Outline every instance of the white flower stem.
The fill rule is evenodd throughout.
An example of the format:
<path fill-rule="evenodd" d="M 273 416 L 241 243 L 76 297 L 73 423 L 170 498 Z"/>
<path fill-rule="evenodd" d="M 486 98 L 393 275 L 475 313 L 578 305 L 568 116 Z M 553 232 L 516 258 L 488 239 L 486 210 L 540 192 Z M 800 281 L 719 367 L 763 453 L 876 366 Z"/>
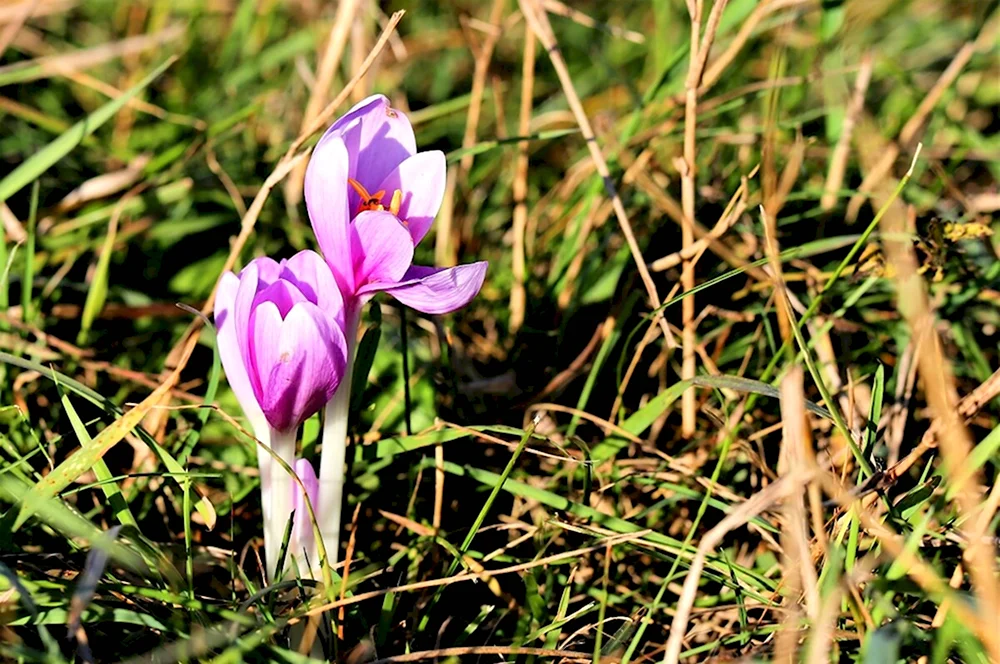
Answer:
<path fill-rule="evenodd" d="M 284 569 L 275 576 L 285 529 L 293 508 L 293 491 L 296 487 L 290 474 L 264 450 L 259 450 L 259 465 L 261 473 L 262 500 L 264 508 L 265 530 L 265 548 L 268 580 L 279 581 L 283 575 Z M 275 454 L 293 468 L 295 460 L 296 430 L 285 432 L 269 429 L 270 447 Z M 292 541 L 286 556 L 285 569 L 288 569 L 291 558 L 298 553 L 296 543 Z"/>
<path fill-rule="evenodd" d="M 346 311 L 345 337 L 347 342 L 347 361 L 344 375 L 338 388 L 325 410 L 322 437 L 322 449 L 318 482 L 319 488 L 316 510 L 320 524 L 320 530 L 328 557 L 328 563 L 332 566 L 338 562 L 342 514 L 343 490 L 345 480 L 347 435 L 350 410 L 351 390 L 359 311 Z"/>
<path fill-rule="evenodd" d="M 265 448 L 271 448 L 271 429 L 261 415 L 258 422 L 251 418 L 254 434 L 260 444 L 256 448 L 259 473 L 265 544 L 265 577 L 269 578 L 273 572 L 277 557 L 277 549 L 272 553 L 271 536 L 271 527 L 273 511 L 271 501 L 273 491 L 271 479 L 272 467 L 276 464 L 270 454 Z"/>

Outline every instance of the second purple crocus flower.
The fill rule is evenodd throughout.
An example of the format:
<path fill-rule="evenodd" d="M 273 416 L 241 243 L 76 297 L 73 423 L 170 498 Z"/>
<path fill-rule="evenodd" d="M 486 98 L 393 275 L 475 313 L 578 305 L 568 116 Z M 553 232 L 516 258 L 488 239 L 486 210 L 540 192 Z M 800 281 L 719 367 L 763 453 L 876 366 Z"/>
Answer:
<path fill-rule="evenodd" d="M 266 257 L 253 260 L 238 276 L 232 273 L 223 274 L 217 290 L 215 310 L 220 357 L 229 382 L 257 438 L 297 473 L 315 507 L 317 480 L 309 460 L 295 459 L 296 435 L 300 425 L 330 401 L 345 375 L 348 350 L 344 332 L 344 310 L 342 296 L 329 268 L 316 252 L 304 251 L 280 263 Z M 264 524 L 267 576 L 283 574 L 277 567 L 284 530 L 294 508 L 295 516 L 286 569 L 293 558 L 307 574 L 318 565 L 318 555 L 302 492 L 289 473 L 266 452 L 258 451 Z"/>

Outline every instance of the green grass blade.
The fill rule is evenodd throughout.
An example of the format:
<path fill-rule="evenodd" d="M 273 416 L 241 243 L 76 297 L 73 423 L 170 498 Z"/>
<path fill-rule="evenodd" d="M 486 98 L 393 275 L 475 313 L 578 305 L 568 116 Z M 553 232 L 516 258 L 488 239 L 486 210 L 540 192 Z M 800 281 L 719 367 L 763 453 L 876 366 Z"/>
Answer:
<path fill-rule="evenodd" d="M 514 480 L 508 479 L 504 484 L 503 490 L 514 495 L 537 501 L 555 510 L 565 512 L 584 519 L 590 519 L 603 527 L 621 534 L 640 532 L 644 529 L 630 521 L 609 515 L 593 508 L 572 501 L 555 493 Z M 743 589 L 750 597 L 766 603 L 770 602 L 760 591 L 772 591 L 775 583 L 766 577 L 744 567 L 733 565 L 732 567 L 741 583 L 746 584 Z M 657 531 L 646 533 L 645 538 L 667 549 L 676 560 L 689 561 L 694 555 L 694 549 L 683 545 L 679 540 Z M 464 466 L 446 461 L 444 467 L 446 472 L 459 476 L 467 476 L 487 486 L 495 487 L 501 478 L 499 474 L 469 466 Z M 709 556 L 705 569 L 715 571 L 718 581 L 729 584 L 730 566 L 715 556 Z M 427 459 L 426 464 L 432 468 L 435 460 Z"/>
<path fill-rule="evenodd" d="M 6 578 L 18 595 L 20 601 L 29 612 L 31 619 L 31 624 L 37 626 L 39 636 L 50 658 L 57 662 L 60 650 L 58 644 L 46 627 L 44 619 L 27 588 L 23 584 L 17 574 L 0 560 L 0 576 Z"/>
<path fill-rule="evenodd" d="M 13 245 L 13 249 L 8 252 L 7 243 L 0 237 L 0 311 L 7 311 L 9 307 L 9 276 L 18 245 Z M 3 320 L 0 324 L 0 329 L 5 329 L 10 326 Z"/>
<path fill-rule="evenodd" d="M 534 421 L 525 431 L 504 470 L 498 477 L 489 495 L 457 551 L 457 555 L 453 557 L 446 576 L 452 576 L 463 562 L 463 557 L 468 551 L 486 516 L 489 512 L 516 465 L 521 454 L 534 431 L 536 424 Z M 427 619 L 430 614 L 428 609 L 417 630 L 422 631 L 426 626 Z M 435 594 L 431 604 L 435 604 L 443 591 L 443 587 L 439 587 Z"/>
<path fill-rule="evenodd" d="M 206 406 L 213 404 L 216 398 L 221 376 L 221 358 L 219 352 L 217 339 L 214 326 L 206 320 L 205 329 L 211 331 L 213 335 L 212 345 L 213 357 L 204 399 Z M 201 433 L 212 411 L 206 407 L 198 411 L 197 418 L 201 426 L 197 428 L 193 428 L 185 438 L 181 445 L 176 458 L 178 465 L 184 465 L 200 439 Z M 197 310 L 191 309 L 197 315 L 202 316 Z"/>
<path fill-rule="evenodd" d="M 458 551 L 463 555 L 467 553 L 478 531 L 503 487 L 513 471 L 521 454 L 534 431 L 536 423 L 532 422 L 524 433 L 517 446 L 486 501 L 474 521 Z M 454 559 L 446 576 L 452 576 L 460 563 L 460 559 Z"/>
<path fill-rule="evenodd" d="M 881 415 L 884 396 L 884 365 L 879 364 L 873 381 L 871 401 L 866 428 L 866 432 L 865 447 L 863 451 L 863 455 L 866 459 L 871 458 L 874 450 Z"/>
<path fill-rule="evenodd" d="M 93 469 L 103 491 L 119 523 L 138 528 L 137 522 L 132 514 L 123 494 L 114 480 L 111 473 L 103 459 L 98 459 L 95 463 Z M 61 394 L 61 399 L 63 406 L 81 446 L 86 448 L 94 443 L 67 394 Z"/>
<path fill-rule="evenodd" d="M 66 488 L 70 482 L 88 469 L 87 459 L 101 458 L 106 451 L 98 450 L 97 443 L 103 444 L 113 435 L 123 437 L 128 431 L 122 431 L 118 425 L 128 418 L 139 437 L 150 446 L 181 487 L 187 473 L 182 466 L 147 432 L 139 424 L 145 412 L 135 415 L 135 411 L 145 408 L 142 404 L 126 414 L 115 404 L 85 385 L 51 368 L 25 358 L 20 358 L 0 350 L 0 362 L 37 372 L 72 391 L 111 414 L 117 415 L 121 418 L 103 431 L 95 440 L 95 446 L 89 450 L 85 456 L 77 459 L 75 454 L 61 464 L 62 472 L 71 474 L 77 471 L 78 467 L 85 466 L 68 482 L 62 473 L 57 480 L 51 472 L 45 479 L 60 487 L 51 495 Z M 207 497 L 203 496 L 195 506 L 210 528 L 214 525 L 216 518 L 215 511 Z M 52 487 L 48 485 L 38 491 L 50 491 Z M 107 439 L 100 438 L 113 428 Z M 141 403 L 151 401 L 153 394 Z M 69 461 L 74 462 L 67 467 Z"/>
<path fill-rule="evenodd" d="M 35 251 L 36 239 L 36 225 L 40 183 L 36 180 L 32 186 L 24 263 L 22 278 L 22 291 L 21 298 L 22 318 L 23 322 L 30 322 L 34 319 L 33 304 L 33 291 L 36 255 Z"/>
<path fill-rule="evenodd" d="M 87 294 L 81 317 L 81 328 L 78 335 L 77 344 L 82 346 L 86 344 L 89 331 L 93 322 L 103 308 L 106 301 L 108 291 L 110 262 L 117 231 L 117 220 L 113 218 L 109 224 L 108 229 Z"/>
<path fill-rule="evenodd" d="M 86 137 L 90 135 L 117 113 L 124 105 L 163 73 L 178 58 L 174 56 L 166 60 L 138 83 L 123 94 L 100 107 L 26 160 L 0 181 L 0 202 L 5 202 L 12 195 L 36 179 L 50 167 L 69 153 Z"/>
<path fill-rule="evenodd" d="M 59 499 L 38 494 L 31 485 L 9 475 L 0 474 L 0 499 L 11 504 L 20 504 L 28 507 L 33 515 L 66 537 L 82 539 L 94 547 L 105 546 L 102 540 L 104 533 Z M 132 549 L 119 542 L 107 543 L 111 555 L 119 564 L 137 571 L 146 569 L 142 556 Z"/>
<path fill-rule="evenodd" d="M 576 405 L 577 411 L 585 411 L 598 376 L 608 356 L 620 337 L 620 330 L 617 326 L 608 335 L 601 346 L 594 360 Z M 566 432 L 566 436 L 574 436 L 580 420 L 579 413 L 574 413 Z"/>
<path fill-rule="evenodd" d="M 157 404 L 169 388 L 167 384 L 163 384 L 139 404 L 100 432 L 89 446 L 79 448 L 48 474 L 31 489 L 31 494 L 22 504 L 22 508 L 13 526 L 16 531 L 31 514 L 33 504 L 37 498 L 51 498 L 67 487 L 81 475 L 91 469 L 99 459 L 138 425 L 153 406 Z M 176 473 L 182 469 L 170 469 Z"/>

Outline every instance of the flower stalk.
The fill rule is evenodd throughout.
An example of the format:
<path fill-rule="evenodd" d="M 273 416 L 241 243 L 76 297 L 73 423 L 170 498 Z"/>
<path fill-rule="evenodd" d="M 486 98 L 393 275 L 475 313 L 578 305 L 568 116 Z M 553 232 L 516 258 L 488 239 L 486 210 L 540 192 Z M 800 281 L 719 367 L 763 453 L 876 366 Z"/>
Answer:
<path fill-rule="evenodd" d="M 220 355 L 228 380 L 264 450 L 258 450 L 264 522 L 266 573 L 269 581 L 280 580 L 294 561 L 311 576 L 319 564 L 317 543 L 306 526 L 308 509 L 303 509 L 316 495 L 316 477 L 308 460 L 296 459 L 297 432 L 302 423 L 325 406 L 332 398 L 344 375 L 348 347 L 343 330 L 344 311 L 343 300 L 330 269 L 319 255 L 306 251 L 279 263 L 267 258 L 254 259 L 238 276 L 229 272 L 220 279 L 215 311 Z M 294 512 L 288 558 L 282 564 L 279 560 L 284 533 Z"/>
<path fill-rule="evenodd" d="M 265 549 L 268 575 L 280 575 L 278 568 L 278 559 L 288 516 L 292 513 L 293 491 L 297 490 L 289 473 L 268 454 L 264 453 L 259 458 L 262 497 L 265 513 Z M 275 454 L 291 467 L 295 462 L 296 431 L 284 432 L 269 427 L 269 444 Z M 289 556 L 298 554 L 296 543 L 292 541 L 289 551 Z"/>
<path fill-rule="evenodd" d="M 348 307 L 346 311 L 345 336 L 347 343 L 347 360 L 344 374 L 339 387 L 325 409 L 323 423 L 317 512 L 323 515 L 320 531 L 327 550 L 331 567 L 338 562 L 346 466 L 346 448 L 350 412 L 351 390 L 356 352 L 356 341 L 360 310 L 356 307 Z"/>

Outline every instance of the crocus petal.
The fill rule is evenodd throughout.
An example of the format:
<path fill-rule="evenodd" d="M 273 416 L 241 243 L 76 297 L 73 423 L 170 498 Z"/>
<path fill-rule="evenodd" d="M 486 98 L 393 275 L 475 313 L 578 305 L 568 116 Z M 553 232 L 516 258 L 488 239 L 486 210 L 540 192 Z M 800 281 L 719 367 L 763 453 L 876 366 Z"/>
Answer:
<path fill-rule="evenodd" d="M 282 265 L 269 257 L 264 256 L 253 259 L 248 265 L 254 265 L 257 270 L 259 285 L 258 290 L 274 283 L 279 279 L 282 269 Z"/>
<path fill-rule="evenodd" d="M 214 316 L 217 328 L 217 347 L 227 379 L 244 413 L 251 422 L 259 421 L 263 415 L 253 390 L 236 332 L 237 325 L 234 308 L 240 284 L 239 278 L 233 272 L 227 272 L 221 276 L 216 295 Z"/>
<path fill-rule="evenodd" d="M 260 378 L 260 391 L 257 395 L 262 409 L 272 427 L 279 431 L 287 431 L 295 428 L 329 401 L 339 384 L 346 366 L 346 341 L 340 327 L 314 304 L 307 302 L 296 303 L 282 322 L 275 304 L 266 301 L 254 311 L 252 323 L 252 339 L 254 367 Z"/>
<path fill-rule="evenodd" d="M 247 328 L 251 311 L 255 305 L 257 294 L 262 290 L 278 281 L 282 268 L 280 264 L 268 257 L 260 257 L 251 261 L 241 272 L 239 276 L 239 287 L 234 305 L 234 317 L 237 322 L 237 337 L 241 348 L 246 349 L 248 332 Z"/>
<path fill-rule="evenodd" d="M 253 304 L 254 309 L 264 302 L 271 302 L 276 306 L 282 319 L 296 303 L 309 300 L 296 285 L 286 280 L 282 279 L 258 291 Z"/>
<path fill-rule="evenodd" d="M 309 497 L 309 502 L 315 506 L 317 491 L 318 493 L 318 481 L 317 476 L 311 462 L 306 459 L 301 458 L 296 460 L 294 469 L 305 488 L 305 495 L 299 488 L 295 493 L 294 508 L 304 514 L 308 511 L 305 506 L 304 496 Z"/>
<path fill-rule="evenodd" d="M 303 250 L 286 261 L 282 277 L 295 284 L 308 300 L 314 303 L 325 313 L 335 319 L 343 327 L 344 319 L 344 311 L 343 297 L 331 270 L 322 257 L 313 251 Z"/>
<path fill-rule="evenodd" d="M 404 304 L 418 311 L 428 314 L 442 314 L 451 312 L 463 307 L 474 298 L 482 286 L 488 265 L 486 261 L 448 268 L 435 268 L 419 266 L 412 266 L 398 285 L 382 289 Z"/>
<path fill-rule="evenodd" d="M 388 99 L 382 95 L 374 95 L 360 102 L 330 127 L 327 134 L 343 136 L 352 158 L 351 177 L 357 180 L 372 192 L 377 191 L 373 187 L 383 180 L 396 166 L 416 152 L 414 132 L 406 115 L 391 108 Z M 350 199 L 355 202 L 351 209 L 356 210 L 356 193 Z"/>
<path fill-rule="evenodd" d="M 272 368 L 281 361 L 280 334 L 283 324 L 281 315 L 276 305 L 271 302 L 264 302 L 253 310 L 249 319 L 247 340 L 244 353 L 247 358 L 247 367 L 256 398 L 270 425 L 280 431 L 285 431 L 287 427 L 278 426 L 272 415 L 274 397 L 268 399 L 269 386 L 268 381 Z"/>
<path fill-rule="evenodd" d="M 398 190 L 403 194 L 398 215 L 400 219 L 405 220 L 415 246 L 425 236 L 440 208 L 444 195 L 446 183 L 446 163 L 444 154 L 439 151 L 429 151 L 415 154 L 404 161 L 387 176 L 376 189 L 385 191 L 384 204 L 388 205 L 394 191 Z"/>
<path fill-rule="evenodd" d="M 402 278 L 412 262 L 414 248 L 410 234 L 399 220 L 390 213 L 382 211 L 365 211 L 357 216 L 353 225 L 353 245 L 355 282 L 359 287 L 368 284 L 394 284 Z"/>
<path fill-rule="evenodd" d="M 237 345 L 248 373 L 250 382 L 253 387 L 255 395 L 259 395 L 259 384 L 258 375 L 254 368 L 252 355 L 249 342 L 250 336 L 250 319 L 259 284 L 259 265 L 255 262 L 250 262 L 241 273 L 233 307 L 233 316 Z"/>
<path fill-rule="evenodd" d="M 337 281 L 345 292 L 354 291 L 349 227 L 350 221 L 347 192 L 348 188 L 349 162 L 348 152 L 343 140 L 339 135 L 333 135 L 328 132 L 313 151 L 305 176 L 304 193 L 308 214 L 320 248 Z"/>
<path fill-rule="evenodd" d="M 307 551 L 311 550 L 314 538 L 312 526 L 305 500 L 306 496 L 315 511 L 317 505 L 318 481 L 314 468 L 309 460 L 300 458 L 295 461 L 294 470 L 296 474 L 300 479 L 305 489 L 305 494 L 296 482 L 294 489 L 293 506 L 295 514 L 293 537 L 299 544 L 300 548 Z M 315 565 L 319 561 L 311 560 L 311 564 Z"/>

